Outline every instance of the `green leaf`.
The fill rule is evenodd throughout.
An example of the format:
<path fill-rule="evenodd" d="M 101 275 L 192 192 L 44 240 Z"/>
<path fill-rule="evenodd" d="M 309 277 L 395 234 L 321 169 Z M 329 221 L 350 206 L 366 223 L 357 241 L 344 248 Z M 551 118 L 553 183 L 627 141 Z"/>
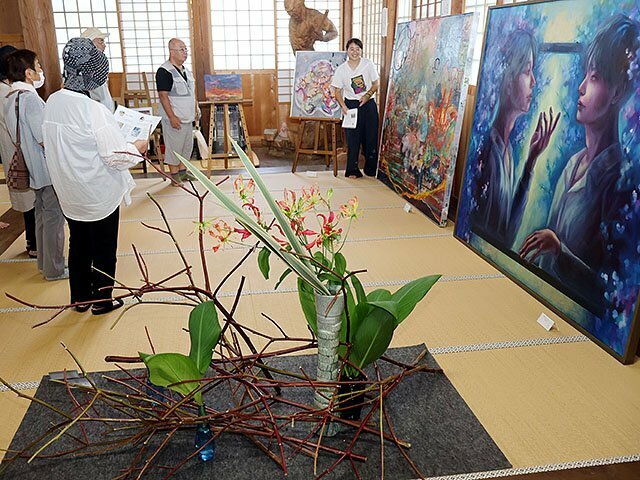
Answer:
<path fill-rule="evenodd" d="M 329 268 L 329 262 L 322 252 L 318 251 L 313 254 L 314 259 L 325 267 Z"/>
<path fill-rule="evenodd" d="M 301 306 L 307 322 L 314 334 L 317 335 L 317 316 L 315 306 L 315 297 L 313 288 L 307 283 L 303 279 L 299 278 L 297 282 L 298 286 L 298 292 L 300 304 Z"/>
<path fill-rule="evenodd" d="M 360 327 L 363 322 L 368 316 L 373 309 L 373 307 L 366 302 L 361 302 L 356 305 L 353 313 L 351 316 L 351 339 L 352 344 L 358 331 Z"/>
<path fill-rule="evenodd" d="M 355 335 L 352 347 L 351 361 L 361 369 L 381 357 L 387 349 L 392 339 L 394 330 L 396 326 L 395 318 L 387 311 L 381 308 L 375 306 L 369 305 L 371 309 L 363 320 Z"/>
<path fill-rule="evenodd" d="M 413 310 L 419 301 L 420 302 L 426 294 L 438 280 L 442 275 L 430 275 L 415 280 L 405 285 L 392 295 L 392 299 L 397 305 L 397 325 L 399 325 Z"/>
<path fill-rule="evenodd" d="M 160 353 L 162 354 L 147 355 L 143 360 L 149 372 L 149 379 L 154 385 L 162 387 L 167 387 L 174 391 L 186 396 L 195 390 L 199 385 L 199 381 L 202 377 L 195 364 L 191 358 L 179 353 Z M 202 397 L 201 392 L 197 392 L 194 396 L 195 401 L 201 405 L 202 403 Z M 171 385 L 186 380 L 196 380 L 193 382 L 189 382 L 176 385 Z"/>
<path fill-rule="evenodd" d="M 292 271 L 291 269 L 286 269 L 281 275 L 279 279 L 274 288 L 274 290 L 278 290 L 277 289 L 282 282 Z"/>
<path fill-rule="evenodd" d="M 343 254 L 338 252 L 334 256 L 335 270 L 340 276 L 344 276 L 345 275 L 346 267 L 347 265 L 346 260 Z"/>
<path fill-rule="evenodd" d="M 323 281 L 329 282 L 332 281 L 336 282 L 336 276 L 331 273 L 324 272 L 326 273 L 320 273 L 318 276 L 319 279 Z"/>
<path fill-rule="evenodd" d="M 391 292 L 385 289 L 377 289 L 367 294 L 366 299 L 367 297 L 367 301 L 385 301 L 389 300 L 393 297 L 392 296 Z"/>
<path fill-rule="evenodd" d="M 189 319 L 189 331 L 191 343 L 189 357 L 192 359 L 201 375 L 204 375 L 210 364 L 213 354 L 213 350 L 217 344 L 221 333 L 221 327 L 218 319 L 218 315 L 213 301 L 207 301 L 196 306 L 191 312 Z"/>
<path fill-rule="evenodd" d="M 393 317 L 397 319 L 398 315 L 397 308 L 397 303 L 392 300 L 370 300 L 366 303 L 376 307 L 381 308 L 389 312 Z"/>
<path fill-rule="evenodd" d="M 346 306 L 345 310 L 342 315 L 341 319 L 340 342 L 345 343 L 347 342 L 347 318 L 346 313 L 348 309 L 350 321 L 351 321 L 353 325 L 353 316 L 355 312 L 356 306 L 353 295 L 347 283 L 345 286 L 347 297 Z M 340 358 L 344 358 L 346 354 L 346 345 L 338 345 L 338 354 Z M 351 337 L 353 337 L 353 328 L 350 328 L 349 331 Z"/>
<path fill-rule="evenodd" d="M 263 247 L 260 251 L 258 255 L 258 264 L 259 268 L 265 279 L 269 279 L 269 269 L 270 271 L 269 258 L 271 251 L 267 247 Z"/>
<path fill-rule="evenodd" d="M 296 272 L 296 274 L 311 284 L 315 290 L 324 294 L 329 294 L 328 290 L 317 278 L 314 271 L 304 262 L 294 255 L 283 251 L 281 247 L 266 230 L 262 227 L 252 218 L 213 182 L 202 173 L 197 167 L 180 155 L 176 154 L 177 157 L 208 191 L 212 193 L 227 211 L 231 213 L 240 224 L 258 238 L 271 252 L 276 254 L 287 266 Z M 242 153 L 248 162 L 248 157 L 242 152 Z"/>
<path fill-rule="evenodd" d="M 359 279 L 354 275 L 350 277 L 350 280 L 355 290 L 356 294 L 357 301 L 358 303 L 365 302 L 366 300 L 366 295 L 363 287 Z"/>

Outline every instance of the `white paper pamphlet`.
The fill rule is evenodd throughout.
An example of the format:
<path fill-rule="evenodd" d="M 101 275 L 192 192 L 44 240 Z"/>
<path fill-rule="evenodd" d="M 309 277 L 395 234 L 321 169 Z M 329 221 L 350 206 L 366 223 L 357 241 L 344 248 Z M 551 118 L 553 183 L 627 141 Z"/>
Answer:
<path fill-rule="evenodd" d="M 342 125 L 343 128 L 356 128 L 357 122 L 357 112 L 358 112 L 357 108 L 355 109 L 349 109 L 345 115 L 344 114 Z"/>
<path fill-rule="evenodd" d="M 160 122 L 161 117 L 152 115 L 152 108 L 146 108 L 134 109 L 128 108 L 118 105 L 114 115 L 120 129 L 128 143 L 141 139 L 145 140 L 149 138 L 151 134 Z"/>

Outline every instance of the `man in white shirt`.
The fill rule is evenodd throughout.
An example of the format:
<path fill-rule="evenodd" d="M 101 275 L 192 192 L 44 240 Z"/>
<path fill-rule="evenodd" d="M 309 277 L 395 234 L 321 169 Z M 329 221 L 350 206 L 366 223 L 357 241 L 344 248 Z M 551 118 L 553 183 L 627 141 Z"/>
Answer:
<path fill-rule="evenodd" d="M 91 98 L 103 104 L 113 113 L 115 110 L 115 105 L 110 93 L 108 85 L 108 78 L 106 83 L 95 89 L 88 92 Z M 101 52 L 104 52 L 106 48 L 106 44 L 105 40 L 110 34 L 103 32 L 95 27 L 90 27 L 82 32 L 81 37 L 90 39 Z"/>
<path fill-rule="evenodd" d="M 161 105 L 160 112 L 162 119 L 162 130 L 165 147 L 165 158 L 164 163 L 168 165 L 173 180 L 172 185 L 177 186 L 181 185 L 183 181 L 196 179 L 186 172 L 186 167 L 180 168 L 181 164 L 176 154 L 180 155 L 186 159 L 190 159 L 193 148 L 193 123 L 199 119 L 200 110 L 196 103 L 194 78 L 190 71 L 184 66 L 188 55 L 188 50 L 182 40 L 174 38 L 169 41 L 169 59 L 156 71 L 156 85 Z"/>
<path fill-rule="evenodd" d="M 51 179 L 59 198 L 61 208 L 68 221 L 70 235 L 69 248 L 69 276 L 71 299 L 77 311 L 84 312 L 90 307 L 94 315 L 104 314 L 123 305 L 122 300 L 112 300 L 115 272 L 120 203 L 124 200 L 126 205 L 131 203 L 130 193 L 135 185 L 128 169 L 140 161 L 140 153 L 146 150 L 148 140 L 139 140 L 131 144 L 126 142 L 112 114 L 101 104 L 90 99 L 88 93 L 106 82 L 108 74 L 108 59 L 88 38 L 72 38 L 63 49 L 64 75 L 64 88 L 50 96 L 45 106 L 43 132 L 47 163 Z"/>

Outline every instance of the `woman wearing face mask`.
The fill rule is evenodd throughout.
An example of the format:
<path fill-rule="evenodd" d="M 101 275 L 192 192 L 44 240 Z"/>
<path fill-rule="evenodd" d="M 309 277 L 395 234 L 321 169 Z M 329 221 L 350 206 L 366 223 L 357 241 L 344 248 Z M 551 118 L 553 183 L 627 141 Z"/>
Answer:
<path fill-rule="evenodd" d="M 35 53 L 29 50 L 17 50 L 7 57 L 8 69 L 7 74 L 8 80 L 12 82 L 11 89 L 4 106 L 4 114 L 7 128 L 14 142 L 17 142 L 17 129 L 19 121 L 21 147 L 29 173 L 30 186 L 35 192 L 36 239 L 38 247 L 38 268 L 47 280 L 57 280 L 69 277 L 64 260 L 64 219 L 56 193 L 53 188 L 46 162 L 43 144 L 43 124 L 44 102 L 35 91 L 44 84 L 44 74 Z M 16 113 L 16 103 L 19 97 L 18 117 Z"/>
<path fill-rule="evenodd" d="M 370 60 L 362 58 L 362 41 L 356 38 L 351 38 L 346 45 L 348 59 L 336 69 L 331 83 L 336 99 L 341 107 L 343 114 L 346 115 L 349 109 L 357 109 L 357 124 L 355 128 L 345 129 L 347 144 L 347 163 L 345 176 L 351 178 L 363 177 L 358 166 L 358 161 L 361 145 L 365 158 L 364 173 L 373 177 L 376 173 L 378 156 L 377 152 L 379 119 L 377 107 L 373 97 L 379 86 L 379 75 L 374 65 Z"/>
<path fill-rule="evenodd" d="M 69 251 L 69 276 L 71 303 L 80 303 L 75 310 L 83 312 L 91 308 L 93 315 L 104 314 L 122 306 L 122 300 L 112 300 L 113 279 L 115 275 L 120 202 L 124 201 L 127 205 L 131 203 L 130 193 L 135 184 L 128 169 L 140 161 L 139 153 L 146 151 L 147 140 L 138 140 L 133 144 L 127 143 L 110 111 L 102 104 L 92 100 L 88 93 L 104 84 L 108 77 L 108 60 L 104 53 L 98 50 L 92 41 L 86 38 L 72 38 L 64 47 L 62 56 L 64 64 L 64 88 L 50 96 L 45 107 L 43 132 L 48 164 L 53 184 L 59 194 L 61 207 L 68 221 L 70 234 Z"/>
<path fill-rule="evenodd" d="M 473 228 L 476 233 L 504 248 L 510 249 L 521 221 L 534 166 L 539 156 L 547 146 L 559 120 L 560 114 L 554 117 L 553 109 L 540 113 L 536 129 L 530 141 L 528 156 L 521 177 L 516 174 L 516 160 L 511 140 L 511 134 L 518 118 L 528 113 L 530 109 L 536 82 L 534 71 L 537 53 L 537 43 L 529 32 L 522 30 L 516 30 L 507 37 L 501 59 L 504 72 L 500 85 L 498 100 L 489 136 L 479 157 L 480 173 L 478 181 L 478 207 L 473 216 Z"/>
<path fill-rule="evenodd" d="M 7 63 L 6 58 L 9 54 L 15 52 L 16 48 L 10 45 L 6 45 L 0 48 L 0 157 L 2 160 L 5 177 L 7 177 L 10 162 L 15 151 L 15 147 L 6 125 L 4 117 L 4 105 L 6 101 L 6 96 L 11 92 L 11 85 L 7 77 Z M 37 248 L 35 222 L 35 195 L 32 189 L 22 192 L 9 190 L 9 194 L 10 200 L 13 210 L 23 213 L 26 242 L 26 250 L 28 255 L 32 258 L 37 258 Z M 10 225 L 0 221 L 0 229 L 6 228 Z"/>

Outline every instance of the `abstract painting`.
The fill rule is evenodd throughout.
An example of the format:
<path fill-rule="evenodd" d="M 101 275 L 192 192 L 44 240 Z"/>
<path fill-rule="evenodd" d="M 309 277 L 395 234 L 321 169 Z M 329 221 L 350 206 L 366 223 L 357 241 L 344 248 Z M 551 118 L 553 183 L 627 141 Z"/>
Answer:
<path fill-rule="evenodd" d="M 471 68 L 476 27 L 474 14 L 465 14 L 406 22 L 398 25 L 395 38 L 391 72 L 384 116 L 378 173 L 378 178 L 442 226 L 446 224 L 450 196 Z"/>
<path fill-rule="evenodd" d="M 637 310 L 640 281 L 640 20 L 639 4 L 633 0 L 562 0 L 491 8 L 489 12 L 469 148 L 454 234 L 624 363 L 632 362 L 640 333 Z"/>
<path fill-rule="evenodd" d="M 345 52 L 331 52 L 297 51 L 291 107 L 291 117 L 302 118 L 341 118 L 341 109 L 330 88 L 332 78 L 337 67 L 346 61 L 347 57 Z"/>
<path fill-rule="evenodd" d="M 239 100 L 243 99 L 241 78 L 240 74 L 204 74 L 205 88 L 205 95 L 208 100 L 217 100 L 222 101 L 235 100 Z"/>

